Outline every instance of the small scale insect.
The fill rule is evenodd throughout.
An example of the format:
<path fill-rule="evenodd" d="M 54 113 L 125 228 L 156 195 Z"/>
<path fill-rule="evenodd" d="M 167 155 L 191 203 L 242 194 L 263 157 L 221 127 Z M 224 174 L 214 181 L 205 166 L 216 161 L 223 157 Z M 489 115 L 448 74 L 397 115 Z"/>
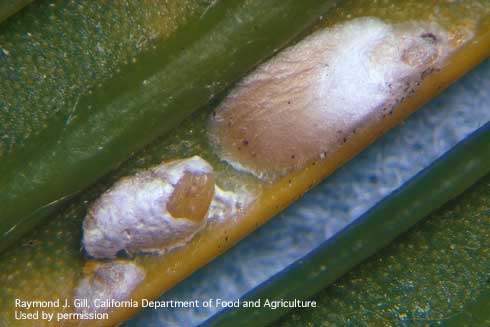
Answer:
<path fill-rule="evenodd" d="M 223 191 L 215 184 L 213 169 L 210 164 L 198 156 L 168 162 L 138 173 L 134 176 L 123 178 L 100 197 L 90 208 L 83 225 L 83 245 L 88 255 L 95 258 L 114 258 L 121 251 L 129 253 L 149 253 L 162 254 L 187 243 L 210 222 L 234 218 L 245 204 L 244 194 L 237 195 L 232 192 Z"/>
<path fill-rule="evenodd" d="M 144 270 L 132 262 L 119 260 L 108 262 L 94 262 L 90 261 L 86 265 L 85 277 L 80 280 L 78 286 L 75 290 L 74 298 L 80 304 L 75 306 L 76 311 L 81 312 L 94 313 L 92 312 L 102 313 L 110 310 L 111 306 L 101 305 L 106 301 L 113 301 L 118 302 L 128 300 L 131 294 L 138 285 L 144 280 L 145 276 Z"/>
<path fill-rule="evenodd" d="M 271 181 L 289 172 L 305 167 L 312 162 L 326 157 L 351 139 L 354 134 L 358 135 L 393 113 L 397 105 L 411 95 L 427 75 L 439 68 L 455 48 L 447 32 L 437 24 L 418 22 L 389 24 L 375 18 L 368 17 L 355 19 L 314 33 L 297 44 L 286 49 L 259 67 L 242 81 L 230 93 L 216 110 L 210 121 L 209 134 L 217 154 L 236 169 L 248 172 L 263 180 Z"/>

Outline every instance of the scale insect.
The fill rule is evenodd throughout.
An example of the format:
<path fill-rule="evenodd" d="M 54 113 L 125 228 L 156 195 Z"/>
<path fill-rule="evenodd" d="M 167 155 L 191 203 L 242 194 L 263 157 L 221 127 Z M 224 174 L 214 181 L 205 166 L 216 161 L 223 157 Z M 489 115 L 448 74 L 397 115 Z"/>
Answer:
<path fill-rule="evenodd" d="M 96 259 L 115 258 L 119 252 L 163 254 L 188 242 L 210 222 L 235 218 L 246 202 L 243 193 L 239 196 L 232 192 L 227 192 L 215 185 L 213 169 L 209 163 L 198 156 L 188 158 L 164 163 L 120 180 L 99 198 L 90 208 L 83 225 L 83 245 L 88 255 Z"/>
<path fill-rule="evenodd" d="M 389 24 L 375 18 L 365 17 L 356 19 L 318 31 L 294 45 L 286 49 L 262 65 L 238 84 L 218 107 L 210 121 L 209 135 L 217 154 L 236 169 L 250 173 L 265 181 L 274 181 L 279 177 L 302 168 L 315 161 L 326 158 L 344 144 L 350 141 L 355 134 L 369 129 L 394 112 L 397 106 L 413 93 L 428 74 L 440 68 L 445 60 L 455 49 L 447 32 L 435 23 L 412 22 Z"/>

